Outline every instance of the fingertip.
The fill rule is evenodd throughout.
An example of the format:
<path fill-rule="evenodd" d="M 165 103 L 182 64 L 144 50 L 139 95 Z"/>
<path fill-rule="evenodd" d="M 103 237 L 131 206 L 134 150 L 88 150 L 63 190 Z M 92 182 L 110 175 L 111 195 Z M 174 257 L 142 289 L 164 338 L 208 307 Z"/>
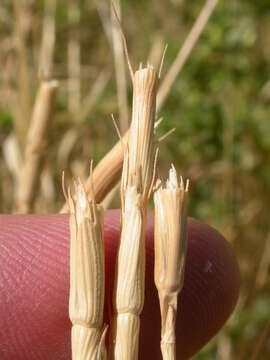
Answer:
<path fill-rule="evenodd" d="M 68 215 L 51 215 L 49 216 L 0 216 L 0 281 L 3 292 L 1 296 L 1 308 L 5 310 L 2 317 L 2 332 L 0 332 L 0 356 L 2 360 L 18 359 L 28 359 L 57 360 L 70 358 L 70 324 L 68 316 L 69 272 L 69 242 Z M 188 250 L 184 286 L 179 299 L 179 308 L 177 320 L 177 342 L 179 358 L 184 359 L 190 357 L 218 331 L 231 313 L 237 301 L 239 289 L 239 270 L 230 246 L 217 231 L 193 219 L 188 220 Z M 140 351 L 143 358 L 161 359 L 159 348 L 160 334 L 160 319 L 158 298 L 153 279 L 154 258 L 153 247 L 153 217 L 149 215 L 146 238 L 146 283 L 145 306 L 142 314 L 140 344 Z M 118 247 L 120 218 L 118 210 L 105 213 L 105 255 L 107 300 L 113 289 L 114 265 Z M 111 301 L 106 300 L 107 314 Z"/>

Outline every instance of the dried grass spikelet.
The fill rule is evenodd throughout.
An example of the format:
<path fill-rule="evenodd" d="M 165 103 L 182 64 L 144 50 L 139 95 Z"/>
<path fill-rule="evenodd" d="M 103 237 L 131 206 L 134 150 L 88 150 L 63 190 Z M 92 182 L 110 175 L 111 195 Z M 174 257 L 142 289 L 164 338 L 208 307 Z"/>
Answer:
<path fill-rule="evenodd" d="M 139 333 L 140 322 L 139 317 L 143 307 L 144 301 L 144 274 L 145 262 L 143 237 L 144 233 L 142 202 L 142 197 L 137 191 L 136 187 L 132 186 L 127 189 L 125 199 L 125 208 L 122 213 L 122 228 L 118 255 L 117 270 L 117 279 L 114 298 L 117 315 L 114 320 L 113 328 L 116 332 L 114 342 L 115 343 L 114 354 L 114 359 L 136 359 L 138 355 Z"/>
<path fill-rule="evenodd" d="M 158 112 L 162 108 L 171 90 L 172 86 L 178 77 L 184 65 L 189 58 L 192 50 L 199 39 L 201 34 L 208 22 L 219 0 L 207 0 L 187 37 L 179 50 L 178 54 L 167 73 L 160 86 L 157 97 L 156 106 Z M 105 196 L 113 187 L 117 182 L 120 176 L 123 162 L 123 153 L 121 150 L 120 140 L 105 156 L 99 163 L 93 174 L 94 178 L 95 188 L 97 195 L 98 202 L 103 200 Z M 61 213 L 67 213 L 67 203 L 61 208 Z M 125 141 L 130 131 L 127 131 L 122 139 Z M 87 192 L 88 190 L 89 180 L 88 178 L 86 186 Z M 97 0 L 96 4 L 100 4 Z M 124 44 L 124 50 L 125 48 L 125 42 Z"/>
<path fill-rule="evenodd" d="M 134 75 L 133 82 L 133 97 L 132 120 L 128 143 L 125 149 L 121 188 L 121 198 L 122 202 L 120 243 L 116 267 L 116 272 L 114 292 L 114 313 L 112 334 L 111 359 L 134 360 L 138 359 L 140 316 L 144 302 L 145 260 L 145 247 L 144 243 L 147 201 L 151 190 L 154 167 L 153 154 L 153 133 L 155 117 L 157 74 L 154 68 L 149 65 L 145 69 L 140 68 Z"/>
<path fill-rule="evenodd" d="M 122 138 L 122 143 L 119 141 L 94 169 L 93 177 L 95 196 L 97 202 L 101 202 L 109 191 L 117 184 L 121 173 L 123 162 L 123 144 L 125 148 L 129 141 L 130 153 L 134 153 L 133 148 L 142 148 L 144 141 L 146 146 L 143 152 L 138 152 L 130 161 L 130 165 L 134 172 L 136 165 L 143 163 L 142 181 L 145 185 L 145 194 L 149 192 L 151 177 L 150 173 L 145 174 L 145 169 L 149 167 L 148 165 L 153 162 L 153 152 L 152 147 L 149 148 L 147 144 L 153 140 L 152 118 L 155 117 L 157 82 L 157 75 L 155 70 L 150 64 L 147 68 L 141 69 L 134 74 L 134 87 L 133 101 L 132 118 L 141 124 L 139 130 L 135 124 L 133 130 L 129 130 Z M 91 186 L 91 180 L 89 176 L 85 184 L 86 192 L 89 193 Z M 66 213 L 68 209 L 68 204 L 66 203 L 59 212 Z M 148 131 L 142 127 L 149 126 L 149 122 L 151 125 Z"/>
<path fill-rule="evenodd" d="M 128 185 L 135 185 L 140 187 L 142 193 L 144 205 L 145 206 L 151 190 L 151 183 L 153 175 L 153 144 L 154 126 L 156 107 L 156 100 L 158 79 L 156 71 L 150 64 L 145 68 L 141 68 L 134 74 L 133 90 L 132 118 L 128 143 L 128 149 L 129 153 L 128 160 Z M 140 168 L 141 174 L 137 174 Z M 123 170 L 123 176 L 127 176 L 126 175 Z"/>
<path fill-rule="evenodd" d="M 94 197 L 88 200 L 83 186 L 80 181 L 74 183 L 75 197 L 68 191 L 68 200 L 70 211 L 70 283 L 69 314 L 72 325 L 72 360 L 101 360 L 106 359 L 105 336 L 107 328 L 102 328 L 103 321 L 104 291 L 105 282 L 104 267 L 103 213 L 103 208 L 96 204 Z"/>
<path fill-rule="evenodd" d="M 155 281 L 159 296 L 161 315 L 161 348 L 163 359 L 169 360 L 176 359 L 175 336 L 175 325 L 177 309 L 177 297 L 183 286 L 187 243 L 186 234 L 186 223 L 187 219 L 186 212 L 189 181 L 184 185 L 182 176 L 178 182 L 176 171 L 172 164 L 167 182 L 163 188 L 160 180 L 157 181 L 156 188 L 154 195 L 155 217 L 155 267 L 154 271 Z"/>

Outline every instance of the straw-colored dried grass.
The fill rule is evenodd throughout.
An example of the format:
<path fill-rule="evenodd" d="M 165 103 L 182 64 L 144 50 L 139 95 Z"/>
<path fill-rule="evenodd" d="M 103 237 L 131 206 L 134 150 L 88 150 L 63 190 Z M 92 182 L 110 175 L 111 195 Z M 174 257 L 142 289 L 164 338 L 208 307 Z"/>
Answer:
<path fill-rule="evenodd" d="M 39 87 L 27 136 L 27 140 L 24 157 L 24 160 L 21 171 L 21 175 L 19 179 L 18 189 L 16 199 L 16 211 L 20 213 L 27 213 L 32 211 L 39 184 L 42 161 L 46 149 L 48 132 L 50 126 L 55 99 L 57 88 L 58 90 L 58 82 L 54 80 L 42 81 Z"/>
<path fill-rule="evenodd" d="M 186 224 L 187 218 L 186 213 L 188 189 L 188 181 L 185 186 L 182 178 L 178 182 L 176 169 L 172 166 L 169 173 L 169 178 L 164 188 L 160 180 L 157 181 L 155 195 L 154 193 L 155 216 L 155 282 L 158 292 L 160 304 L 161 316 L 161 349 L 164 360 L 172 360 L 176 359 L 175 325 L 177 310 L 177 297 L 183 286 L 187 243 L 186 234 Z"/>
<path fill-rule="evenodd" d="M 103 321 L 104 293 L 104 283 L 105 279 L 104 268 L 104 251 L 103 228 L 103 208 L 96 204 L 92 191 L 92 197 L 89 201 L 81 182 L 75 182 L 74 187 L 76 200 L 69 190 L 68 200 L 70 211 L 70 285 L 69 314 L 72 325 L 72 360 L 101 360 L 106 359 L 105 339 L 106 329 L 102 327 Z"/>
<path fill-rule="evenodd" d="M 114 314 L 111 340 L 111 358 L 125 360 L 138 359 L 140 316 L 144 302 L 145 262 L 145 246 L 144 242 L 147 200 L 151 191 L 154 164 L 153 157 L 153 134 L 155 117 L 157 79 L 157 73 L 151 65 L 144 69 L 140 68 L 134 75 L 133 82 L 133 96 L 132 119 L 128 142 L 125 148 L 124 161 L 121 188 L 122 211 L 120 244 L 117 261 L 114 294 Z"/>

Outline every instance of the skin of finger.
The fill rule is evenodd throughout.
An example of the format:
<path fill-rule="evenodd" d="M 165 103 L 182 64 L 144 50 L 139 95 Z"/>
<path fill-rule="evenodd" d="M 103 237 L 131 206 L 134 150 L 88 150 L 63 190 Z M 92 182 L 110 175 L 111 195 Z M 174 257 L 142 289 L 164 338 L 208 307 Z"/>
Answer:
<path fill-rule="evenodd" d="M 70 322 L 68 316 L 69 276 L 69 235 L 67 215 L 18 215 L 14 216 L 2 215 L 0 219 L 0 309 L 1 316 L 0 343 L 0 359 L 5 360 L 40 360 L 54 360 L 71 359 L 70 340 Z M 210 227 L 190 218 L 188 224 L 188 247 L 184 287 L 179 298 L 177 325 L 177 359 L 186 359 L 199 350 L 221 327 L 231 313 L 237 301 L 239 289 L 239 272 L 237 264 L 230 247 L 220 234 Z M 159 348 L 160 330 L 160 319 L 158 298 L 153 279 L 154 256 L 153 251 L 153 217 L 149 216 L 146 235 L 146 280 L 145 303 L 141 319 L 140 344 L 140 358 L 145 359 L 152 358 L 161 359 Z M 119 211 L 110 211 L 105 214 L 105 227 L 104 231 L 105 243 L 106 290 L 105 309 L 105 320 L 107 323 L 111 312 L 111 294 L 113 286 L 114 269 L 119 237 Z"/>

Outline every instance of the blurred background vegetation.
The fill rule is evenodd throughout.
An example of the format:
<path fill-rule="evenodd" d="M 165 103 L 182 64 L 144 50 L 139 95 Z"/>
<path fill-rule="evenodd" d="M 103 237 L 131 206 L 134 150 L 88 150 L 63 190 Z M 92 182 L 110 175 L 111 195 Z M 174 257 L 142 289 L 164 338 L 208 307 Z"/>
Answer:
<path fill-rule="evenodd" d="M 232 245 L 239 261 L 242 275 L 241 295 L 237 308 L 225 327 L 194 359 L 270 359 L 270 321 L 269 277 L 270 247 L 269 213 L 270 209 L 270 169 L 269 165 L 270 142 L 270 1 L 233 0 L 219 2 L 192 53 L 174 84 L 159 114 L 165 118 L 158 130 L 158 136 L 175 127 L 176 131 L 163 142 L 160 151 L 159 166 L 161 174 L 166 173 L 172 160 L 184 176 L 191 179 L 192 189 L 189 214 L 217 228 Z M 48 76 L 59 80 L 60 86 L 57 94 L 55 109 L 48 136 L 48 144 L 40 178 L 40 190 L 35 201 L 34 212 L 58 212 L 63 202 L 61 186 L 61 171 L 65 170 L 69 181 L 72 176 L 87 177 L 90 157 L 97 163 L 118 140 L 109 115 L 114 112 L 123 132 L 128 123 L 123 119 L 124 107 L 119 110 L 108 5 L 105 1 L 1 0 L 0 9 L 0 212 L 12 213 L 15 208 L 16 192 L 31 114 L 40 77 Z M 121 5 L 123 27 L 126 34 L 130 57 L 134 68 L 150 59 L 155 63 L 160 57 L 166 42 L 168 48 L 163 70 L 164 77 L 204 4 L 204 0 L 136 0 L 122 0 Z M 52 31 L 51 44 L 55 41 L 48 74 L 43 68 L 41 51 L 44 44 L 44 31 Z M 131 83 L 126 70 L 128 111 L 130 119 L 131 107 Z M 110 202 L 110 207 L 119 206 L 119 200 L 115 196 Z"/>

